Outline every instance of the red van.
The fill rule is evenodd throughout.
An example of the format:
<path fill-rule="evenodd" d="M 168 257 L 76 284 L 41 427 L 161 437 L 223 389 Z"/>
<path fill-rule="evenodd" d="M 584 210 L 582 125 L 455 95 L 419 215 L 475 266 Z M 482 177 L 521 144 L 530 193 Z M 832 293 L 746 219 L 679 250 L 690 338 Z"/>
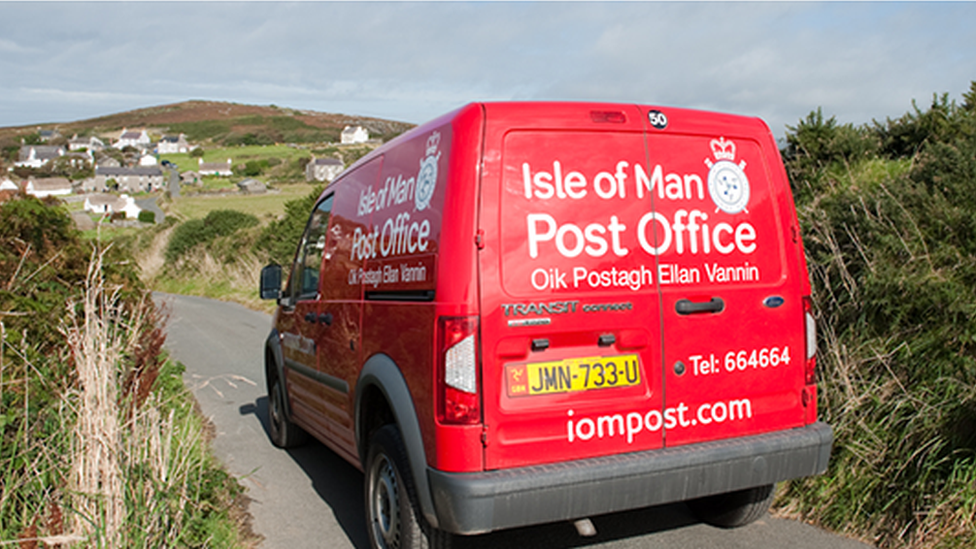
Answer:
<path fill-rule="evenodd" d="M 445 546 L 459 534 L 473 534 L 686 500 L 704 521 L 723 526 L 743 525 L 766 513 L 776 482 L 824 472 L 832 446 L 832 429 L 817 419 L 814 318 L 800 232 L 784 168 L 768 127 L 759 119 L 665 107 L 580 103 L 482 103 L 468 105 L 408 132 L 364 157 L 325 189 L 311 214 L 284 289 L 281 268 L 272 264 L 261 273 L 261 294 L 279 302 L 265 351 L 272 440 L 281 447 L 296 445 L 309 433 L 364 471 L 369 538 L 374 547 Z"/>

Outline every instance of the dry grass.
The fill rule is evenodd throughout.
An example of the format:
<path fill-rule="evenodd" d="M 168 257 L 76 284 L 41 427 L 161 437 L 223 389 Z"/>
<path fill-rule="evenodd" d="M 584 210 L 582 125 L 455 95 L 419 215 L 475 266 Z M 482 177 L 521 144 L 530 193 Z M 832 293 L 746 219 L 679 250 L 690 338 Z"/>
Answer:
<path fill-rule="evenodd" d="M 98 254 L 90 264 L 82 306 L 82 317 L 74 319 L 66 334 L 78 376 L 79 403 L 76 423 L 73 435 L 74 448 L 69 488 L 73 494 L 73 507 L 78 514 L 74 529 L 86 536 L 96 537 L 104 547 L 112 548 L 120 546 L 122 525 L 125 518 L 124 485 L 120 462 L 122 445 L 122 435 L 119 423 L 118 385 L 119 375 L 118 367 L 124 343 L 116 330 L 121 314 L 116 294 L 106 293 L 101 276 L 102 256 Z"/>

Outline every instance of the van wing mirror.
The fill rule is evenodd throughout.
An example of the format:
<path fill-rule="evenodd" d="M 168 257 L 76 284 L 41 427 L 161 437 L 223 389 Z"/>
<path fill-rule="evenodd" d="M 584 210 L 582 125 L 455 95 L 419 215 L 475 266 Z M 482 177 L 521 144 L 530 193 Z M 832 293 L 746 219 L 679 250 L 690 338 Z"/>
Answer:
<path fill-rule="evenodd" d="M 282 269 L 280 265 L 272 264 L 264 267 L 261 272 L 260 281 L 260 299 L 271 299 L 278 300 L 281 296 L 281 291 Z"/>

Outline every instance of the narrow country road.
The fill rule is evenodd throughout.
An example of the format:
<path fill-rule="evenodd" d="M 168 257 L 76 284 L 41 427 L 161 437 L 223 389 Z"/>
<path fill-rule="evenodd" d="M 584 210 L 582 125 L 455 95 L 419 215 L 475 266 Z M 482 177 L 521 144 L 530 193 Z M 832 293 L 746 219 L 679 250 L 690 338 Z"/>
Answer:
<path fill-rule="evenodd" d="M 214 452 L 247 489 L 255 533 L 264 536 L 263 549 L 343 548 L 368 549 L 363 514 L 362 473 L 317 442 L 288 452 L 273 447 L 267 436 L 266 394 L 263 375 L 263 344 L 270 328 L 270 317 L 238 305 L 200 298 L 156 293 L 154 299 L 167 307 L 170 314 L 166 347 L 173 357 L 186 365 L 185 380 L 216 429 Z M 767 517 L 741 529 L 724 530 L 697 523 L 683 503 L 593 518 L 598 534 L 591 538 L 580 538 L 571 524 L 561 523 L 518 529 L 465 539 L 463 546 L 477 549 L 533 547 L 539 549 L 574 547 L 626 549 L 702 548 L 759 549 L 865 549 L 869 546 L 793 521 Z"/>

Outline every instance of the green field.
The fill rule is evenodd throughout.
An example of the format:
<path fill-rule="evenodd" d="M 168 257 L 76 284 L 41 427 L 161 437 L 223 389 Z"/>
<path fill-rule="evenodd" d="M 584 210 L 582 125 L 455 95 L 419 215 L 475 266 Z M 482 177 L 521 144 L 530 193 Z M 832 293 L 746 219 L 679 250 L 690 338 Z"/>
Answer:
<path fill-rule="evenodd" d="M 203 162 L 223 162 L 229 157 L 234 165 L 251 160 L 258 160 L 276 158 L 286 162 L 299 158 L 312 156 L 308 149 L 300 149 L 286 145 L 270 145 L 268 146 L 248 146 L 221 148 L 204 148 Z M 191 157 L 189 153 L 161 154 L 159 160 L 168 160 L 176 164 L 181 172 L 198 170 L 200 161 L 195 157 Z"/>
<path fill-rule="evenodd" d="M 312 185 L 301 183 L 280 186 L 276 191 L 258 195 L 228 194 L 200 195 L 189 195 L 176 198 L 169 205 L 170 212 L 183 219 L 201 219 L 214 210 L 234 210 L 253 215 L 257 217 L 264 223 L 284 214 L 284 203 L 305 196 L 313 189 Z"/>

